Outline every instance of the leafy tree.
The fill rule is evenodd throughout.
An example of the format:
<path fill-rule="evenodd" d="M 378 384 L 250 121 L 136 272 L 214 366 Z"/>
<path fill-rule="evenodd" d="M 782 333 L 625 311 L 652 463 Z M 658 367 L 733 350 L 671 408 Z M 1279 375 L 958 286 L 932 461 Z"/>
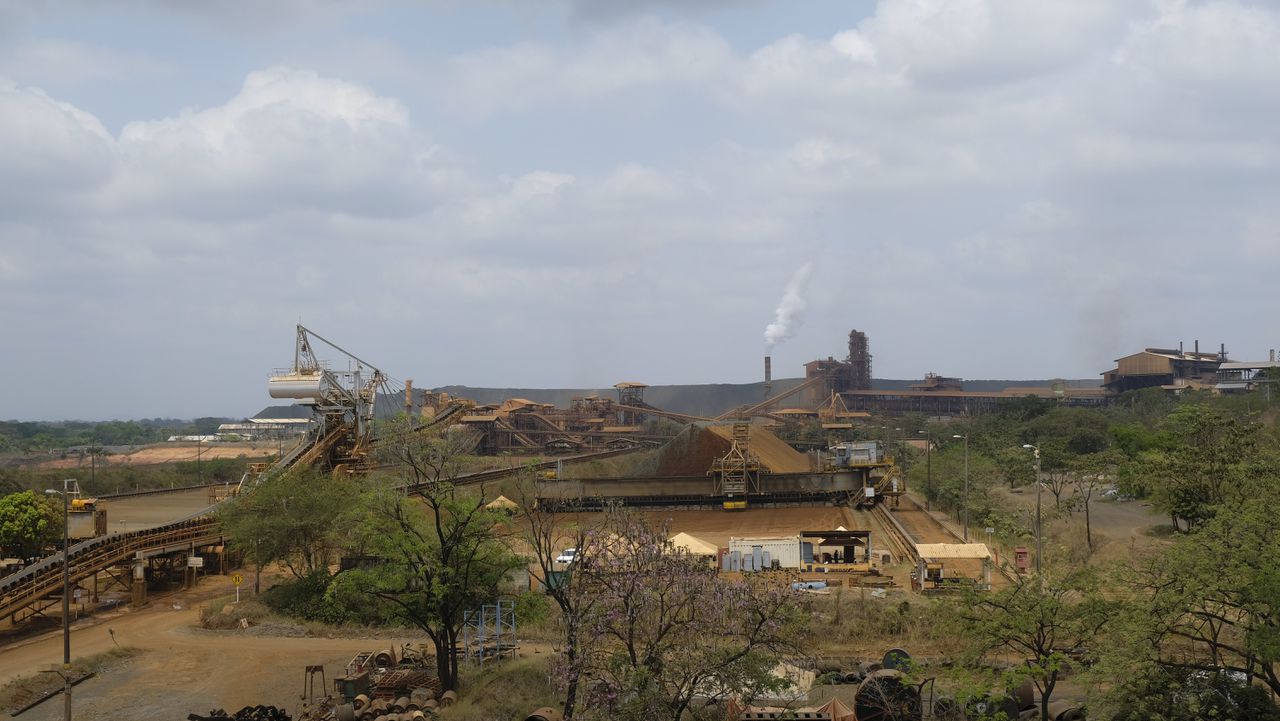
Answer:
<path fill-rule="evenodd" d="M 0 547 L 15 557 L 25 559 L 37 556 L 43 547 L 60 539 L 61 533 L 61 509 L 32 491 L 23 491 L 0 498 Z"/>
<path fill-rule="evenodd" d="M 1182 520 L 1188 531 L 1210 519 L 1218 507 L 1230 498 L 1238 497 L 1238 489 L 1251 479 L 1272 470 L 1271 459 L 1261 454 L 1262 426 L 1204 405 L 1185 405 L 1177 408 L 1160 424 L 1172 440 L 1168 449 L 1148 451 L 1140 456 L 1138 472 L 1145 476 L 1152 489 L 1153 505 L 1169 514 L 1176 528 Z"/>
<path fill-rule="evenodd" d="M 1010 489 L 1035 483 L 1035 470 L 1033 458 L 1030 453 L 1019 445 L 1002 447 L 994 451 L 992 458 L 1000 474 Z"/>
<path fill-rule="evenodd" d="M 482 490 L 456 486 L 463 456 L 475 446 L 476 439 L 472 434 L 456 433 L 428 437 L 416 432 L 403 417 L 385 429 L 382 455 L 396 466 L 399 478 L 417 498 L 393 489 L 375 490 L 365 496 L 358 528 L 369 552 L 381 560 L 375 565 L 338 574 L 330 593 L 340 600 L 362 595 L 384 605 L 387 615 L 422 629 L 434 644 L 438 676 L 444 689 L 458 688 L 458 645 L 467 612 L 497 599 L 500 583 L 522 563 L 496 533 L 507 517 L 486 507 Z"/>
<path fill-rule="evenodd" d="M 1053 400 L 1027 395 L 1018 398 L 1000 401 L 997 408 L 997 415 L 1019 422 L 1026 422 L 1042 416 L 1055 408 L 1056 404 Z"/>
<path fill-rule="evenodd" d="M 912 467 L 908 475 L 912 487 L 923 489 L 929 501 L 959 515 L 963 511 L 967 499 L 971 519 L 979 519 L 988 514 L 993 508 L 989 490 L 1002 478 L 1000 468 L 989 458 L 971 449 L 969 455 L 969 470 L 968 491 L 966 500 L 963 441 L 952 441 L 931 454 L 928 470 L 925 463 L 919 462 Z M 926 480 L 927 474 L 933 478 L 931 482 Z"/>
<path fill-rule="evenodd" d="M 1249 497 L 1218 509 L 1210 519 L 1160 553 L 1135 563 L 1125 581 L 1138 594 L 1130 602 L 1128 619 L 1137 639 L 1131 646 L 1135 659 L 1166 669 L 1214 674 L 1226 672 L 1238 674 L 1280 695 L 1280 552 L 1280 521 L 1274 511 L 1280 504 L 1280 491 L 1272 481 L 1251 484 Z"/>
<path fill-rule="evenodd" d="M 733 696 L 749 701 L 761 692 L 780 689 L 785 682 L 772 675 L 780 654 L 795 652 L 793 641 L 804 619 L 793 592 L 756 579 L 727 581 L 701 561 L 671 547 L 662 531 L 651 528 L 635 515 L 614 511 L 600 531 L 598 551 L 575 562 L 573 573 L 584 577 L 579 589 L 597 598 L 584 620 L 587 633 L 573 671 L 588 680 L 585 703 L 576 718 L 633 720 L 699 718 L 704 710 L 693 707 L 694 697 L 714 702 Z M 562 654 L 561 673 L 570 669 Z"/>
<path fill-rule="evenodd" d="M 960 627 L 974 642 L 973 648 L 980 657 L 990 652 L 1009 653 L 1026 660 L 1022 673 L 1034 683 L 1040 694 L 1041 718 L 1049 718 L 1048 705 L 1062 673 L 1070 661 L 1089 657 L 1097 635 L 1111 616 L 1111 605 L 1098 592 L 1096 575 L 1088 569 L 1079 569 L 1061 575 L 1019 576 L 1010 587 L 990 592 L 973 590 L 966 593 L 954 610 Z"/>
<path fill-rule="evenodd" d="M 1280 721 L 1280 710 L 1271 699 L 1266 690 L 1224 672 L 1200 672 L 1152 667 L 1137 669 L 1131 666 L 1119 677 L 1120 682 L 1113 687 L 1110 697 L 1104 701 L 1105 717 L 1115 721 Z"/>
<path fill-rule="evenodd" d="M 218 512 L 229 535 L 239 540 L 244 546 L 248 558 L 260 567 L 275 562 L 284 564 L 298 580 L 320 573 L 327 575 L 336 554 L 349 539 L 341 519 L 358 493 L 356 484 L 349 478 L 308 469 L 291 471 L 280 476 L 266 479 L 250 494 L 237 498 Z"/>
<path fill-rule="evenodd" d="M 1113 472 L 1116 462 L 1116 454 L 1108 452 L 1078 457 L 1073 462 L 1072 482 L 1075 490 L 1075 505 L 1084 513 L 1086 544 L 1090 554 L 1094 549 L 1092 534 L 1092 503 L 1094 494 L 1101 488 L 1109 485 L 1108 479 Z"/>

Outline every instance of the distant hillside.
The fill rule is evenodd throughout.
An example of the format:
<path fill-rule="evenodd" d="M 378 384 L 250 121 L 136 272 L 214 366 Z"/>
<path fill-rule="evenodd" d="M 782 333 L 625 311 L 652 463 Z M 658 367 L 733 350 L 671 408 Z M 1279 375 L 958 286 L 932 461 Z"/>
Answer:
<path fill-rule="evenodd" d="M 645 388 L 644 398 L 648 404 L 658 408 L 686 414 L 711 417 L 734 407 L 763 400 L 763 383 L 744 384 L 656 385 Z M 540 403 L 550 403 L 562 408 L 569 406 L 572 398 L 595 394 L 617 400 L 617 391 L 611 387 L 591 389 L 566 389 L 476 388 L 465 386 L 446 386 L 435 390 L 474 400 L 480 403 L 496 403 L 508 398 L 523 398 Z M 776 379 L 773 384 L 775 394 L 798 385 L 803 379 Z"/>
<path fill-rule="evenodd" d="M 657 385 L 645 389 L 645 399 L 649 404 L 659 408 L 687 414 L 712 417 L 737 406 L 758 402 L 763 399 L 763 382 L 743 384 Z M 446 386 L 435 390 L 474 400 L 480 403 L 497 403 L 507 398 L 518 397 L 542 403 L 551 403 L 559 407 L 568 407 L 571 398 L 595 394 L 616 399 L 616 391 L 611 387 L 592 389 L 516 389 L 476 388 L 465 386 Z M 1052 380 L 964 380 L 963 389 L 971 391 L 998 391 L 1013 387 L 1049 387 Z M 873 379 L 873 388 L 879 390 L 903 390 L 920 380 Z M 804 379 L 788 378 L 773 380 L 773 393 L 780 393 L 801 383 Z M 1100 379 L 1066 380 L 1067 387 L 1076 388 L 1100 387 Z"/>
<path fill-rule="evenodd" d="M 653 385 L 644 390 L 646 403 L 661 409 L 698 416 L 713 417 L 738 406 L 755 403 L 763 399 L 763 382 L 741 384 Z M 522 398 L 566 409 L 573 398 L 594 395 L 616 399 L 617 391 L 611 387 L 577 389 L 485 388 L 453 385 L 433 389 L 482 404 L 497 403 L 510 398 Z M 1013 387 L 1049 387 L 1052 380 L 964 380 L 963 388 L 970 391 L 998 391 Z M 253 417 L 266 418 L 309 417 L 310 407 L 290 406 L 269 406 Z M 379 396 L 378 417 L 387 417 L 399 411 L 403 403 L 402 396 Z M 880 390 L 904 390 L 920 380 L 873 379 L 873 388 Z M 773 393 L 777 394 L 801 384 L 802 378 L 786 378 L 773 380 Z M 1099 379 L 1066 380 L 1067 387 L 1076 388 L 1100 387 Z M 782 405 L 794 404 L 795 400 L 790 399 Z"/>

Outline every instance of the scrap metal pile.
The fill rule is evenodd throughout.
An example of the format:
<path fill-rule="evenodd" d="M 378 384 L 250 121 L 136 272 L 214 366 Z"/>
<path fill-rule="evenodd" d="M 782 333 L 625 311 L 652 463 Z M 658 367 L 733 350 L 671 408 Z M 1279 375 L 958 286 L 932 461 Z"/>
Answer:
<path fill-rule="evenodd" d="M 190 721 L 291 721 L 291 717 L 285 709 L 266 705 L 257 705 L 255 706 L 247 706 L 232 714 L 220 709 L 211 710 L 207 716 L 201 716 L 197 714 L 189 714 L 187 718 Z"/>

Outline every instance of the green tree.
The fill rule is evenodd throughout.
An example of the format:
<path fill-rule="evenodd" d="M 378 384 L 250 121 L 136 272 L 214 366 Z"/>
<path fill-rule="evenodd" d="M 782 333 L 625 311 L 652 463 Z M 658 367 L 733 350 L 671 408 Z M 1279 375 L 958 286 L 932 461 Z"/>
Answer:
<path fill-rule="evenodd" d="M 462 457 L 474 447 L 477 438 L 464 432 L 423 437 L 403 418 L 384 429 L 382 456 L 396 466 L 398 477 L 413 496 L 394 489 L 373 490 L 364 497 L 357 527 L 369 553 L 381 559 L 375 566 L 341 572 L 329 590 L 334 599 L 349 600 L 362 596 L 384 605 L 386 615 L 422 629 L 434 644 L 438 676 L 444 689 L 458 688 L 458 647 L 466 613 L 498 598 L 500 584 L 524 562 L 511 552 L 501 536 L 506 515 L 487 508 L 482 489 L 457 486 Z"/>
<path fill-rule="evenodd" d="M 1159 425 L 1171 438 L 1168 448 L 1148 451 L 1139 456 L 1136 472 L 1142 475 L 1151 489 L 1153 505 L 1169 514 L 1176 528 L 1182 522 L 1188 531 L 1208 520 L 1225 501 L 1240 498 L 1238 490 L 1248 482 L 1274 470 L 1273 459 L 1262 453 L 1262 425 L 1201 404 L 1187 404 L 1176 409 Z"/>
<path fill-rule="evenodd" d="M 1093 497 L 1098 490 L 1109 485 L 1122 456 L 1118 451 L 1105 451 L 1076 457 L 1071 461 L 1072 467 L 1071 474 L 1078 506 L 1084 512 L 1086 541 L 1090 554 L 1094 549 L 1092 534 L 1092 505 Z"/>
<path fill-rule="evenodd" d="M 1021 576 L 1009 587 L 990 592 L 973 590 L 964 595 L 954 609 L 959 628 L 972 639 L 977 661 L 988 653 L 1008 653 L 1025 660 L 1021 674 L 1033 682 L 1040 694 L 1041 718 L 1049 718 L 1048 707 L 1054 691 L 1067 665 L 1090 655 L 1097 636 L 1111 615 L 1111 604 L 1099 594 L 1096 574 L 1088 569 L 1078 569 L 1059 575 Z"/>
<path fill-rule="evenodd" d="M 296 578 L 301 579 L 320 573 L 328 575 L 329 567 L 338 552 L 351 539 L 340 519 L 348 512 L 354 497 L 358 495 L 358 486 L 348 477 L 308 469 L 291 471 L 279 476 L 265 479 L 253 492 L 238 498 L 221 508 L 219 515 L 228 534 L 242 543 L 247 557 L 259 567 L 277 562 L 283 564 Z"/>
<path fill-rule="evenodd" d="M 38 555 L 43 547 L 60 539 L 61 533 L 61 509 L 32 491 L 23 491 L 0 498 L 0 548 L 15 557 L 27 559 Z"/>
<path fill-rule="evenodd" d="M 1132 631 L 1128 663 L 1146 664 L 1173 671 L 1238 674 L 1280 695 L 1280 522 L 1274 510 L 1280 506 L 1280 491 L 1272 481 L 1252 483 L 1245 498 L 1217 509 L 1212 517 L 1163 551 L 1134 563 L 1124 581 L 1136 592 L 1128 605 L 1128 626 Z"/>

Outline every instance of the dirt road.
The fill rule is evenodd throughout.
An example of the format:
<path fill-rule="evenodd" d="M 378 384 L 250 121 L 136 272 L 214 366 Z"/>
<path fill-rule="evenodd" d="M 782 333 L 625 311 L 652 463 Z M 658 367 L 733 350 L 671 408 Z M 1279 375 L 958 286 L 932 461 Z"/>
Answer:
<path fill-rule="evenodd" d="M 356 652 L 409 642 L 424 643 L 422 636 L 399 639 L 303 638 L 262 636 L 256 631 L 207 631 L 195 628 L 200 597 L 225 592 L 225 578 L 202 583 L 195 591 L 166 598 L 143 610 L 110 615 L 72 628 L 72 656 L 84 657 L 113 649 L 111 628 L 119 645 L 140 649 L 138 656 L 73 689 L 74 717 L 87 720 L 171 721 L 219 707 L 233 711 L 250 704 L 269 704 L 298 709 L 304 665 L 323 664 L 329 684 Z M 35 672 L 43 665 L 60 662 L 62 650 L 60 631 L 0 649 L 0 683 Z M 55 698 L 21 715 L 22 721 L 55 721 L 63 716 L 61 702 Z"/>
<path fill-rule="evenodd" d="M 281 446 L 275 443 L 262 442 L 246 443 L 212 443 L 175 442 L 150 445 L 125 454 L 108 456 L 104 461 L 98 461 L 100 468 L 104 463 L 112 466 L 127 465 L 143 465 L 229 458 L 257 459 L 277 455 Z M 41 462 L 35 466 L 41 468 L 90 468 L 90 458 L 78 456 Z M 282 446 L 287 450 L 294 441 L 290 441 Z"/>

